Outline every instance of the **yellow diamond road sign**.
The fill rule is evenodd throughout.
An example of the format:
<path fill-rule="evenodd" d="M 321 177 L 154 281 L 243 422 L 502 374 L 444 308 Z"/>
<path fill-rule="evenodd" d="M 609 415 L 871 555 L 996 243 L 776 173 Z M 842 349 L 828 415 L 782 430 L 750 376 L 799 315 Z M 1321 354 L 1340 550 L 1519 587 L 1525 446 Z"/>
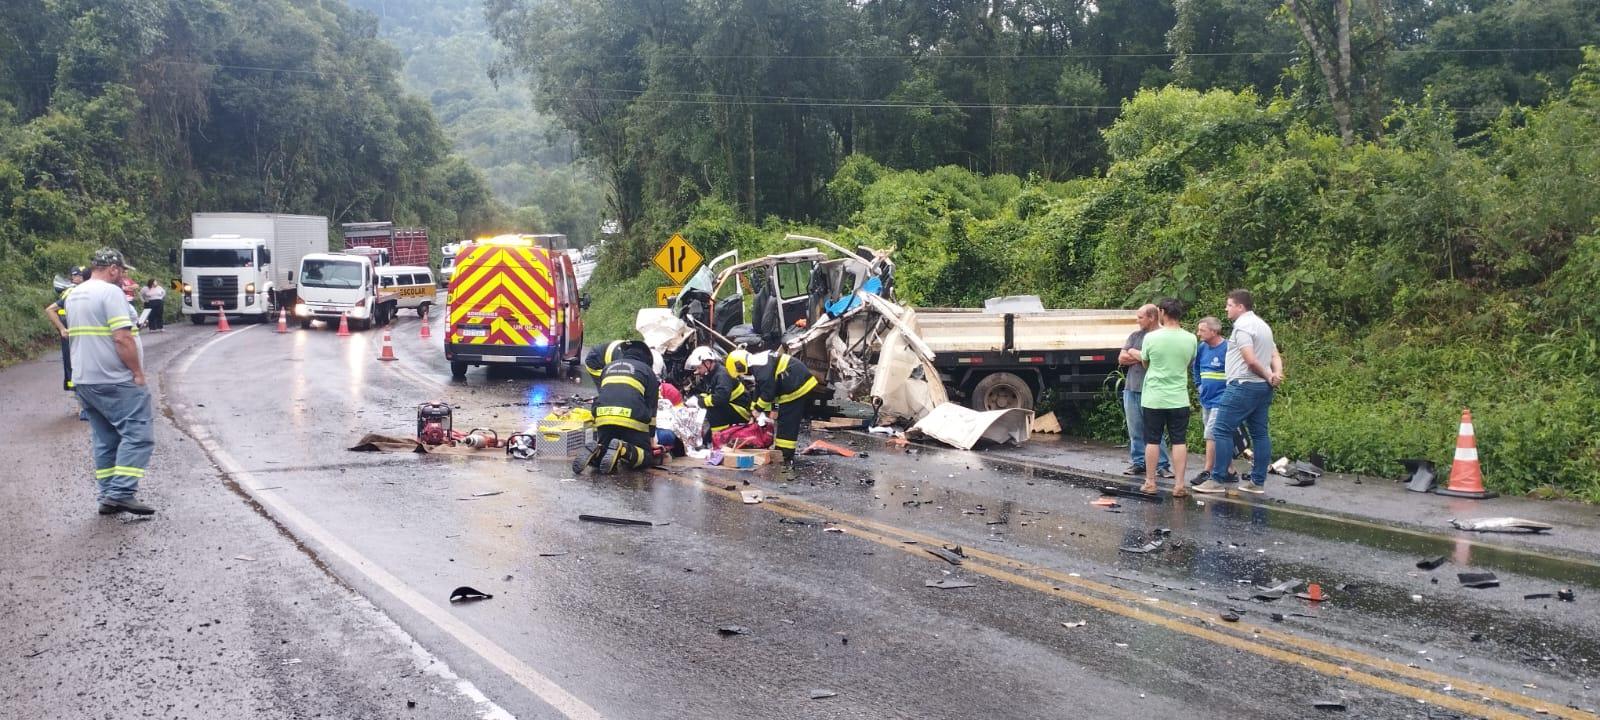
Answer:
<path fill-rule="evenodd" d="M 678 234 L 674 234 L 655 256 L 654 261 L 676 285 L 682 285 L 703 261 L 703 256 L 691 246 Z"/>
<path fill-rule="evenodd" d="M 656 304 L 659 308 L 668 306 L 671 300 L 681 292 L 683 286 L 658 286 L 656 289 Z"/>

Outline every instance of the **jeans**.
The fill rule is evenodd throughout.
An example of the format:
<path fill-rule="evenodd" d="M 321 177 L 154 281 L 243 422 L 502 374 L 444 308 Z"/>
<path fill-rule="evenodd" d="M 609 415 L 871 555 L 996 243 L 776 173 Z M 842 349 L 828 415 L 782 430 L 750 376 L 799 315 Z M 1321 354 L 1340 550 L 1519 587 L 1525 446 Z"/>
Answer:
<path fill-rule="evenodd" d="M 75 390 L 89 417 L 92 441 L 92 452 L 100 500 L 132 500 L 145 473 L 154 445 L 150 395 L 145 387 L 126 382 L 113 384 L 78 384 Z"/>
<path fill-rule="evenodd" d="M 1213 478 L 1220 482 L 1227 482 L 1234 451 L 1234 435 L 1231 429 L 1244 425 L 1251 439 L 1253 458 L 1249 479 L 1258 486 L 1264 485 L 1271 458 L 1270 440 L 1268 434 L 1268 417 L 1275 390 L 1266 382 L 1246 382 L 1231 381 L 1227 386 L 1218 409 L 1214 428 L 1222 430 L 1215 433 L 1215 457 L 1219 467 L 1210 468 Z"/>
<path fill-rule="evenodd" d="M 1145 448 L 1144 425 L 1142 417 L 1141 397 L 1142 392 L 1123 390 L 1123 404 L 1129 435 L 1130 464 L 1141 469 L 1145 466 Z M 1163 443 L 1160 447 L 1159 453 L 1158 470 L 1170 470 L 1167 444 Z"/>

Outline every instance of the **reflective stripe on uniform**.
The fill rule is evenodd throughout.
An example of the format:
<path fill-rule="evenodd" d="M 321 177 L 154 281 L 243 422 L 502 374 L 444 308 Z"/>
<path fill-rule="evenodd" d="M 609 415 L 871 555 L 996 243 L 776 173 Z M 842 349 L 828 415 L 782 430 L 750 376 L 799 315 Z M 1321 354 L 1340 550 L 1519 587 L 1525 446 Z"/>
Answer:
<path fill-rule="evenodd" d="M 755 409 L 762 411 L 769 411 L 773 405 L 764 399 L 757 399 L 754 404 Z"/>
<path fill-rule="evenodd" d="M 104 479 L 116 474 L 115 468 L 105 468 L 95 470 L 95 479 Z"/>
<path fill-rule="evenodd" d="M 736 400 L 741 397 L 747 392 L 742 382 L 736 382 L 734 389 L 730 393 L 730 400 Z"/>
<path fill-rule="evenodd" d="M 781 450 L 791 450 L 795 449 L 798 441 L 779 438 L 775 438 L 774 443 L 775 447 Z"/>
<path fill-rule="evenodd" d="M 1225 380 L 1226 376 L 1225 372 L 1202 372 L 1199 377 L 1203 380 Z"/>
<path fill-rule="evenodd" d="M 740 405 L 730 405 L 729 407 L 744 420 L 749 421 L 751 417 L 751 413 L 749 409 Z"/>
<path fill-rule="evenodd" d="M 109 476 L 119 475 L 137 478 L 143 478 L 146 471 L 142 468 L 127 466 L 115 466 L 109 469 Z M 101 471 L 97 471 L 96 476 L 99 479 Z"/>
<path fill-rule="evenodd" d="M 69 337 L 76 336 L 98 336 L 109 337 L 113 335 L 113 329 L 108 327 L 81 327 L 70 327 L 68 330 Z"/>
<path fill-rule="evenodd" d="M 602 371 L 600 369 L 590 368 L 586 366 L 587 371 L 592 377 L 598 378 L 602 375 Z"/>
<path fill-rule="evenodd" d="M 604 378 L 601 382 L 602 387 L 609 385 L 617 384 L 626 385 L 638 391 L 642 395 L 646 394 L 642 383 L 631 377 L 618 375 L 614 375 L 609 377 Z"/>
<path fill-rule="evenodd" d="M 798 389 L 790 393 L 778 397 L 777 402 L 780 404 L 790 403 L 803 397 L 812 391 L 818 384 L 816 378 L 814 377 L 808 377 L 806 382 Z"/>
<path fill-rule="evenodd" d="M 597 415 L 594 422 L 596 427 L 610 426 L 619 427 L 631 430 L 646 432 L 650 430 L 649 426 L 645 423 L 630 418 L 617 415 Z"/>
<path fill-rule="evenodd" d="M 125 327 L 131 327 L 133 324 L 127 315 L 122 315 L 109 317 L 105 325 L 112 329 L 117 329 Z"/>

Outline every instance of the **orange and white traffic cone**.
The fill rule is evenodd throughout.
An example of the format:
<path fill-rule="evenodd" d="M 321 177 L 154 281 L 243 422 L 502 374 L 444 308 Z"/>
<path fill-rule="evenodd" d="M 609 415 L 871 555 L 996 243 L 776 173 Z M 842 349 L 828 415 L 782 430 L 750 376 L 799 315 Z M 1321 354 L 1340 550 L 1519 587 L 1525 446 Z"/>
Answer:
<path fill-rule="evenodd" d="M 348 324 L 348 313 L 344 311 L 341 315 L 339 326 L 337 332 L 337 336 L 342 337 L 347 337 L 351 335 Z"/>
<path fill-rule="evenodd" d="M 431 334 L 429 324 L 429 319 L 426 306 L 423 308 L 421 316 L 421 325 L 419 333 L 419 337 L 423 339 L 427 339 L 431 337 Z"/>
<path fill-rule="evenodd" d="M 1434 489 L 1435 493 L 1448 496 L 1478 499 L 1485 499 L 1497 497 L 1497 493 L 1485 490 L 1475 440 L 1475 433 L 1469 409 L 1463 409 L 1454 460 L 1446 487 Z"/>
<path fill-rule="evenodd" d="M 286 309 L 280 308 L 280 312 L 276 332 L 280 334 L 286 334 L 288 331 L 287 322 Z"/>
<path fill-rule="evenodd" d="M 1310 583 L 1306 592 L 1296 594 L 1299 598 L 1315 602 L 1320 602 L 1325 601 L 1326 597 L 1319 583 Z"/>
<path fill-rule="evenodd" d="M 228 322 L 226 313 L 222 309 L 222 304 L 220 301 L 216 304 L 218 308 L 218 323 L 216 332 L 221 333 L 229 332 L 231 328 Z"/>
<path fill-rule="evenodd" d="M 398 359 L 394 353 L 391 342 L 391 331 L 387 328 L 385 328 L 380 356 L 377 358 L 381 361 L 394 361 Z"/>

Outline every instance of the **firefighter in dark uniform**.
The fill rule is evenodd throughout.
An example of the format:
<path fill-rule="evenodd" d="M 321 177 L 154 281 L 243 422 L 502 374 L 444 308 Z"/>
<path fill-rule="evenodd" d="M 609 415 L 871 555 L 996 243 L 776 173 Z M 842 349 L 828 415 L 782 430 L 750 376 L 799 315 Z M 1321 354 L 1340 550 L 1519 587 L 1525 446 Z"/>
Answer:
<path fill-rule="evenodd" d="M 740 378 L 749 372 L 749 355 L 744 349 L 734 349 L 720 367 L 713 364 L 707 373 L 704 382 L 704 391 L 698 397 L 700 405 L 705 409 L 708 435 L 725 430 L 733 425 L 751 422 L 751 397 Z"/>
<path fill-rule="evenodd" d="M 71 284 L 61 289 L 56 301 L 45 308 L 46 316 L 59 332 L 64 372 L 63 390 L 73 392 L 71 357 L 68 333 L 66 302 L 74 288 L 89 278 L 89 270 L 82 266 L 72 267 L 69 273 Z"/>
<path fill-rule="evenodd" d="M 594 466 L 607 475 L 622 469 L 639 469 L 654 461 L 655 418 L 659 391 L 659 381 L 652 367 L 652 353 L 644 341 L 623 341 L 616 349 L 615 360 L 603 370 L 593 408 L 597 443 L 573 461 L 574 474 L 580 474 L 587 466 Z"/>
<path fill-rule="evenodd" d="M 805 397 L 817 387 L 818 382 L 809 369 L 798 359 L 780 350 L 766 354 L 766 362 L 757 364 L 753 368 L 756 385 L 755 410 L 764 416 L 776 407 L 775 447 L 780 450 L 786 462 L 793 462 L 800 428 L 805 412 Z"/>
<path fill-rule="evenodd" d="M 617 340 L 604 345 L 594 345 L 585 357 L 583 362 L 584 366 L 598 390 L 604 369 L 618 358 L 616 351 L 625 341 Z"/>

